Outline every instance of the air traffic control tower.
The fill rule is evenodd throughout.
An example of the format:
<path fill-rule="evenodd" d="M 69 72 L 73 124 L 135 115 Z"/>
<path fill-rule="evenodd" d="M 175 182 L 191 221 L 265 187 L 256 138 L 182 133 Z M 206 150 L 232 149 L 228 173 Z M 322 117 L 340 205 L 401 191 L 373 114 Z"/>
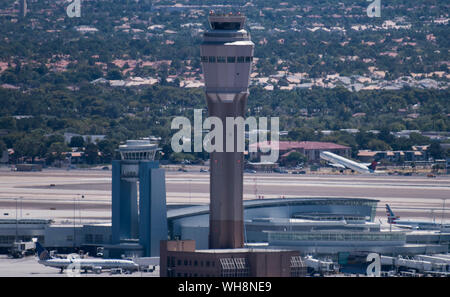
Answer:
<path fill-rule="evenodd" d="M 249 33 L 243 29 L 246 18 L 239 14 L 218 15 L 211 13 L 209 17 L 210 30 L 204 33 L 204 39 L 201 45 L 201 59 L 206 89 L 206 99 L 210 118 L 214 116 L 222 120 L 223 126 L 223 144 L 224 152 L 212 152 L 210 160 L 210 216 L 209 249 L 243 248 L 244 244 L 243 205 L 243 152 L 237 152 L 237 130 L 234 134 L 234 146 L 232 151 L 227 150 L 226 133 L 226 118 L 244 117 L 247 99 L 249 94 L 248 88 L 254 49 L 254 44 L 250 39 Z"/>
<path fill-rule="evenodd" d="M 121 160 L 113 160 L 112 165 L 112 242 L 116 250 L 136 250 L 142 256 L 159 256 L 160 240 L 167 240 L 167 220 L 165 178 L 164 169 L 159 168 L 159 162 L 154 160 L 156 152 L 159 150 L 157 141 L 153 138 L 146 138 L 138 140 L 129 140 L 124 144 L 119 146 Z"/>
<path fill-rule="evenodd" d="M 304 275 L 305 268 L 298 251 L 244 248 L 243 191 L 243 152 L 237 151 L 237 135 L 235 126 L 234 151 L 214 152 L 210 153 L 210 198 L 209 227 L 209 250 L 197 250 L 193 240 L 183 240 L 161 241 L 160 251 L 161 277 L 192 276 L 204 276 L 275 277 Z M 218 15 L 211 13 L 209 17 L 210 30 L 204 33 L 204 40 L 201 46 L 201 56 L 206 88 L 206 99 L 210 116 L 218 117 L 225 124 L 227 118 L 243 117 L 248 96 L 249 75 L 253 58 L 254 45 L 250 40 L 249 34 L 243 29 L 245 17 L 241 15 Z M 227 125 L 223 124 L 223 148 L 227 146 L 225 130 Z"/>

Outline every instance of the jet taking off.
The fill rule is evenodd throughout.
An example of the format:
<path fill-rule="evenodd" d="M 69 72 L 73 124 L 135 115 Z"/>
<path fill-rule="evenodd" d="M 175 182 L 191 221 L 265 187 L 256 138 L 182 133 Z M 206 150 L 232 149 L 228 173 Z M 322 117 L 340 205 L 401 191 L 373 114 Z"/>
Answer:
<path fill-rule="evenodd" d="M 332 153 L 327 151 L 323 151 L 325 152 L 320 152 L 320 158 L 321 158 L 329 162 L 331 166 L 342 168 L 347 168 L 351 169 L 360 173 L 383 173 L 379 171 L 375 171 L 376 167 L 378 163 L 375 161 L 370 164 L 364 164 L 356 162 L 338 155 Z"/>
<path fill-rule="evenodd" d="M 101 273 L 102 269 L 109 269 L 120 268 L 124 270 L 124 271 L 133 272 L 138 270 L 139 266 L 131 260 L 115 259 L 76 259 L 78 258 L 70 259 L 59 259 L 50 257 L 48 251 L 38 242 L 36 242 L 36 251 L 38 255 L 38 263 L 42 264 L 42 265 L 61 269 L 61 273 L 66 269 L 72 267 L 82 270 L 86 271 L 90 270 L 96 273 Z"/>

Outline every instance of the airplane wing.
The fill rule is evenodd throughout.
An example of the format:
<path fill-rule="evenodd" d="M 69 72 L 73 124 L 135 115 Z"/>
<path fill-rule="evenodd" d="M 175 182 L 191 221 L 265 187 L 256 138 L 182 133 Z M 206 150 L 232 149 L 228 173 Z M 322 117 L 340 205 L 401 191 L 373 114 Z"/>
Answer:
<path fill-rule="evenodd" d="M 408 225 L 396 224 L 393 226 L 403 229 L 415 230 L 419 229 L 418 226 L 412 225 Z"/>
<path fill-rule="evenodd" d="M 336 163 L 329 163 L 329 165 L 334 167 L 339 168 L 345 169 L 346 167 L 343 165 Z"/>

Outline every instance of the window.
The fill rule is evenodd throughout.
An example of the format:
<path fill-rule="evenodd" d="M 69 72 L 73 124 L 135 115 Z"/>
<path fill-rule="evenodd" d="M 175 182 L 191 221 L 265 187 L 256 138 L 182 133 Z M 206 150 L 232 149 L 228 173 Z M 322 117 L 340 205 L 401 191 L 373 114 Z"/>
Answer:
<path fill-rule="evenodd" d="M 85 238 L 86 243 L 93 243 L 93 235 L 91 234 L 87 234 L 86 233 Z"/>
<path fill-rule="evenodd" d="M 222 56 L 218 56 L 217 59 L 217 63 L 226 63 L 226 57 Z"/>
<path fill-rule="evenodd" d="M 253 61 L 253 57 L 245 57 L 245 62 L 248 62 L 246 63 L 251 62 Z"/>
<path fill-rule="evenodd" d="M 202 56 L 201 58 L 201 62 L 207 63 L 208 61 L 208 57 L 206 56 Z"/>
<path fill-rule="evenodd" d="M 184 260 L 184 266 L 187 266 L 188 265 L 188 261 L 186 260 Z"/>
<path fill-rule="evenodd" d="M 96 234 L 95 237 L 95 243 L 102 243 L 103 241 L 103 235 L 101 234 Z"/>
<path fill-rule="evenodd" d="M 209 267 L 210 266 L 210 262 L 208 261 L 206 261 L 206 267 Z"/>
<path fill-rule="evenodd" d="M 245 57 L 241 56 L 240 56 L 238 57 L 237 58 L 237 63 L 244 63 L 245 61 Z"/>
<path fill-rule="evenodd" d="M 214 56 L 209 56 L 209 63 L 215 63 L 216 61 L 216 57 Z"/>
<path fill-rule="evenodd" d="M 180 266 L 181 264 L 181 260 L 179 258 L 177 261 L 177 266 Z"/>
<path fill-rule="evenodd" d="M 214 30 L 239 30 L 241 27 L 241 23 L 239 22 L 213 22 L 212 21 L 211 26 Z"/>
<path fill-rule="evenodd" d="M 227 57 L 227 62 L 230 63 L 235 63 L 236 59 L 236 57 L 232 56 L 234 57 Z"/>

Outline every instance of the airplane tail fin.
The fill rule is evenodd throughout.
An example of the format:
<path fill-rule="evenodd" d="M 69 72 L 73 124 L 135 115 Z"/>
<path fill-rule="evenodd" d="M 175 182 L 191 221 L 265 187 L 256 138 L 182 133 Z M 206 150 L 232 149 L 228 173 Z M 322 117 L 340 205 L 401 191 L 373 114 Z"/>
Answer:
<path fill-rule="evenodd" d="M 388 219 L 388 223 L 392 224 L 396 224 L 396 220 L 400 218 L 400 217 L 395 215 L 394 212 L 393 212 L 388 204 L 386 204 L 386 212 Z"/>
<path fill-rule="evenodd" d="M 368 167 L 370 170 L 375 171 L 378 164 L 378 163 L 377 161 L 373 161 Z"/>
<path fill-rule="evenodd" d="M 38 255 L 40 261 L 41 260 L 47 260 L 51 258 L 47 250 L 38 242 L 35 243 L 36 247 L 36 251 Z"/>

